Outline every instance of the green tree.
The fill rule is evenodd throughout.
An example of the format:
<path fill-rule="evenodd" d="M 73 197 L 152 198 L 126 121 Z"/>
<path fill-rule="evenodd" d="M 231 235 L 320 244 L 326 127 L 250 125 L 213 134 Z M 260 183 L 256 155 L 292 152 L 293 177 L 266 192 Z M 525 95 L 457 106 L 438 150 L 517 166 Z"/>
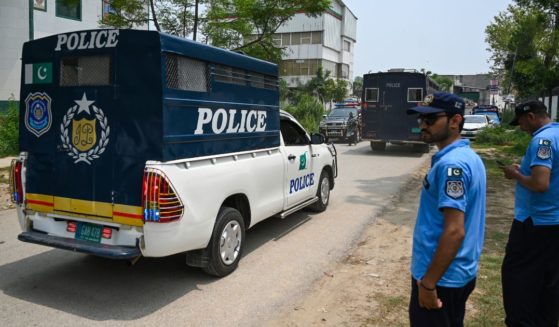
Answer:
<path fill-rule="evenodd" d="M 151 13 L 149 19 L 154 25 L 156 30 L 184 37 L 192 35 L 195 40 L 198 30 L 203 34 L 203 41 L 212 45 L 236 51 L 242 51 L 251 56 L 275 62 L 280 62 L 283 49 L 273 42 L 273 35 L 281 25 L 287 22 L 297 13 L 304 13 L 308 16 L 315 17 L 321 14 L 329 8 L 331 0 L 111 0 L 112 12 L 100 21 L 101 26 L 110 26 L 120 28 L 132 28 L 148 23 L 147 7 Z M 199 9 L 204 7 L 203 13 L 199 15 Z"/>
<path fill-rule="evenodd" d="M 450 78 L 436 74 L 434 74 L 430 77 L 438 84 L 442 91 L 451 92 L 452 90 L 453 81 Z"/>
<path fill-rule="evenodd" d="M 285 110 L 292 114 L 303 126 L 307 132 L 311 133 L 318 132 L 319 124 L 324 112 L 323 106 L 318 99 L 308 94 L 304 93 L 301 93 L 297 96 L 296 105 L 290 105 L 285 108 Z"/>
<path fill-rule="evenodd" d="M 19 112 L 17 102 L 13 100 L 13 95 L 8 102 L 8 109 L 6 113 L 0 115 L 0 156 L 3 157 L 3 156 L 16 155 L 19 150 Z"/>
<path fill-rule="evenodd" d="M 549 95 L 553 87 L 559 85 L 559 2 L 549 0 L 515 0 L 516 4 L 509 6 L 505 12 L 501 12 L 486 29 L 486 41 L 490 45 L 491 59 L 493 63 L 493 74 L 502 77 L 508 90 L 514 88 L 521 98 Z"/>
<path fill-rule="evenodd" d="M 342 79 L 337 79 L 335 88 L 333 94 L 333 100 L 336 102 L 340 102 L 344 100 L 344 99 L 347 95 L 348 90 L 348 86 L 349 86 L 347 81 Z"/>
<path fill-rule="evenodd" d="M 363 97 L 362 96 L 363 82 L 363 77 L 361 76 L 357 76 L 356 78 L 355 76 L 352 86 L 352 91 L 353 95 L 359 98 Z"/>
<path fill-rule="evenodd" d="M 316 74 L 305 86 L 306 91 L 311 94 L 317 97 L 322 104 L 326 102 L 331 100 L 333 90 L 332 85 L 329 81 L 331 80 L 330 77 L 331 72 L 327 70 L 325 72 L 322 67 L 318 67 Z"/>

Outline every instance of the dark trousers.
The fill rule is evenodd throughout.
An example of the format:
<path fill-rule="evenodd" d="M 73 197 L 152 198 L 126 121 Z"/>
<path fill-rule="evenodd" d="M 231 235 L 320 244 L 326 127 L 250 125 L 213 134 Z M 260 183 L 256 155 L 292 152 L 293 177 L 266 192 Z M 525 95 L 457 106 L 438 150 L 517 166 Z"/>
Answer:
<path fill-rule="evenodd" d="M 514 219 L 510 232 L 502 268 L 503 299 L 506 316 L 505 322 L 507 326 L 546 326 L 555 327 L 559 326 L 559 226 L 534 226 L 531 217 L 521 223 Z"/>
<path fill-rule="evenodd" d="M 417 279 L 412 278 L 412 287 L 409 310 L 410 327 L 436 327 L 440 326 L 449 327 L 462 327 L 465 314 L 465 308 L 467 299 L 475 287 L 476 278 L 464 286 L 459 288 L 452 288 L 436 286 L 437 294 L 443 305 L 441 309 L 432 309 L 430 310 L 419 307 Z"/>

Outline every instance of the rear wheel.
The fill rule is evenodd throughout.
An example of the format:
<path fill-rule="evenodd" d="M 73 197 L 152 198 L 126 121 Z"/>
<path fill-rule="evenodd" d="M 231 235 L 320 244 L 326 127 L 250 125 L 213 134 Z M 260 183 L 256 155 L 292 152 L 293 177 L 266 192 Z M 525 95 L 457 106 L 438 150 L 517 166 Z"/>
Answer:
<path fill-rule="evenodd" d="M 429 145 L 427 144 L 413 144 L 413 151 L 419 153 L 425 153 L 429 152 Z"/>
<path fill-rule="evenodd" d="M 330 182 L 329 173 L 325 170 L 323 170 L 320 176 L 320 178 L 317 193 L 318 201 L 311 205 L 311 209 L 317 212 L 321 212 L 325 211 L 327 207 L 329 202 L 330 186 Z"/>
<path fill-rule="evenodd" d="M 370 143 L 372 151 L 384 151 L 386 148 L 386 142 L 380 141 L 371 141 Z"/>
<path fill-rule="evenodd" d="M 206 273 L 220 277 L 224 277 L 234 271 L 237 267 L 243 252 L 245 237 L 245 226 L 243 218 L 239 211 L 233 208 L 227 207 L 222 207 L 219 212 L 217 217 L 209 247 L 209 261 L 207 266 L 203 268 Z"/>

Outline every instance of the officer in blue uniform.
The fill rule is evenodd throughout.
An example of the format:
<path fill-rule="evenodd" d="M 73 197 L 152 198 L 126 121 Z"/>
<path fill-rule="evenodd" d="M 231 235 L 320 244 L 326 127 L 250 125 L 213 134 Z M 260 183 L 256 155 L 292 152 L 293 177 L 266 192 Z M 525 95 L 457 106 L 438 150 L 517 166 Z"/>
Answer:
<path fill-rule="evenodd" d="M 502 268 L 503 299 L 506 316 L 505 323 L 509 326 L 559 326 L 559 124 L 551 122 L 544 104 L 539 101 L 530 101 L 515 107 L 515 116 L 510 125 L 519 125 L 520 129 L 533 136 L 520 165 L 512 165 L 503 167 L 505 178 L 516 180 L 515 201 L 515 215 L 510 232 Z"/>
<path fill-rule="evenodd" d="M 433 155 L 430 170 L 424 179 L 413 240 L 411 272 L 412 276 L 412 288 L 409 309 L 410 326 L 463 326 L 466 302 L 475 285 L 478 264 L 483 245 L 485 217 L 486 181 L 485 168 L 479 156 L 470 148 L 468 139 L 461 139 L 460 135 L 464 122 L 464 101 L 454 94 L 439 92 L 427 96 L 419 106 L 409 109 L 407 114 L 417 114 L 423 142 L 437 144 L 439 151 Z"/>

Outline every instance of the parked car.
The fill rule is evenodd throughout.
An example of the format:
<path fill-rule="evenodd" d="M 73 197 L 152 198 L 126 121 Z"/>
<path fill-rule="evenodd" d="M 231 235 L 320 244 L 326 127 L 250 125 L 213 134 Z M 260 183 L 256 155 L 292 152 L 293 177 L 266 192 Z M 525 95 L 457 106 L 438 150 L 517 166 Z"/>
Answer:
<path fill-rule="evenodd" d="M 357 132 L 356 139 L 358 143 L 361 139 L 361 112 L 360 107 L 352 106 L 335 107 L 320 123 L 319 128 L 319 132 L 324 135 L 327 141 L 334 140 L 340 140 L 344 141 L 347 140 L 347 122 L 349 118 L 349 114 L 352 113 L 354 118 L 357 120 Z"/>
<path fill-rule="evenodd" d="M 501 125 L 501 121 L 498 107 L 493 105 L 479 105 L 475 107 L 474 107 L 472 111 L 473 116 L 474 115 L 486 115 L 489 117 L 490 121 L 493 125 Z"/>
<path fill-rule="evenodd" d="M 462 138 L 475 139 L 479 131 L 485 128 L 492 126 L 490 119 L 487 115 L 483 115 L 464 115 L 465 122 L 461 134 Z"/>

